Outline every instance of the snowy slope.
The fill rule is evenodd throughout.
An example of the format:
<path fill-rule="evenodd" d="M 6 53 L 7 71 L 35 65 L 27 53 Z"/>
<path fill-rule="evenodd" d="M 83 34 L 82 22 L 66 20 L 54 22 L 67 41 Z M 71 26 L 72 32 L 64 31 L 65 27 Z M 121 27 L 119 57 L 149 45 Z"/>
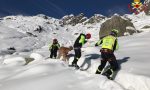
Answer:
<path fill-rule="evenodd" d="M 95 71 L 100 63 L 100 53 L 99 51 L 100 47 L 93 47 L 95 43 L 99 37 L 98 32 L 99 34 L 100 23 L 92 25 L 85 25 L 79 24 L 75 26 L 68 25 L 64 27 L 59 26 L 59 20 L 53 18 L 49 18 L 46 20 L 41 17 L 37 16 L 32 17 L 16 16 L 11 16 L 3 18 L 5 19 L 0 22 L 0 41 L 2 44 L 0 45 L 1 49 L 0 64 L 0 90 L 78 90 L 137 90 L 150 90 L 150 69 L 149 62 L 150 64 L 149 55 L 150 51 L 148 46 L 150 43 L 148 42 L 150 38 L 150 32 L 148 29 L 143 32 L 132 36 L 120 37 L 119 40 L 120 45 L 120 49 L 115 53 L 121 69 L 118 73 L 114 81 L 109 80 L 105 77 L 101 75 L 95 75 Z M 91 39 L 82 49 L 82 56 L 77 64 L 82 68 L 83 71 L 73 69 L 68 67 L 67 64 L 60 60 L 50 59 L 46 59 L 49 55 L 48 46 L 49 42 L 51 42 L 53 38 L 58 38 L 61 45 L 68 46 L 73 45 L 74 40 L 81 32 L 85 33 L 89 32 L 93 35 Z M 143 22 L 150 18 L 145 16 L 144 18 L 140 17 L 135 17 L 129 14 L 130 19 L 136 18 L 134 23 L 137 27 L 136 28 L 141 30 L 141 24 L 144 26 L 150 22 L 144 23 Z M 13 45 L 16 49 L 16 52 L 11 55 L 6 54 L 7 48 L 12 47 Z M 27 57 L 34 58 L 36 59 L 27 65 L 24 65 Z M 35 31 L 39 25 L 45 30 L 40 33 Z M 72 50 L 70 53 L 71 58 L 69 59 L 69 63 L 71 63 L 73 59 L 74 52 Z M 30 36 L 25 32 L 30 32 L 38 37 Z M 28 49 L 28 51 L 23 51 L 24 49 Z M 49 24 L 45 23 L 49 21 Z"/>
<path fill-rule="evenodd" d="M 73 44 L 74 43 L 74 39 L 81 33 L 91 33 L 93 37 L 93 38 L 98 40 L 99 35 L 98 37 L 97 33 L 99 33 L 100 24 L 102 23 L 82 25 L 82 23 L 75 26 L 68 25 L 64 26 L 62 26 L 59 24 L 60 20 L 42 15 L 39 15 L 35 16 L 10 16 L 4 17 L 0 23 L 1 26 L 0 29 L 2 35 L 5 35 L 5 39 L 2 39 L 2 43 L 5 43 L 0 45 L 1 49 L 0 52 L 3 51 L 7 51 L 7 48 L 14 47 L 16 48 L 17 52 L 24 51 L 29 51 L 40 48 L 46 44 L 48 46 L 49 43 L 52 42 L 52 39 L 57 38 L 61 45 L 65 45 L 69 46 Z M 10 35 L 12 33 L 20 33 L 16 35 L 14 34 Z M 21 39 L 19 40 L 14 39 L 14 38 Z M 16 40 L 16 41 L 15 44 L 13 40 Z M 66 38 L 66 37 L 70 37 L 71 38 Z M 10 33 L 10 34 L 6 34 L 6 33 Z M 4 38 L 4 36 L 1 37 Z M 21 36 L 16 36 L 19 35 Z M 25 42 L 27 43 L 22 43 Z M 27 46 L 30 45 L 32 46 Z M 4 30 L 5 29 L 7 30 Z M 10 31 L 7 31 L 8 30 Z"/>
<path fill-rule="evenodd" d="M 143 12 L 137 15 L 123 15 L 126 17 L 130 19 L 131 19 L 131 21 L 134 25 L 137 30 L 144 31 L 148 31 L 149 33 L 150 27 L 150 17 L 144 14 L 146 13 Z M 144 27 L 145 27 L 145 28 L 144 29 Z"/>
<path fill-rule="evenodd" d="M 148 90 L 150 89 L 149 84 L 150 81 L 149 76 L 150 78 L 149 67 L 149 51 L 142 51 L 145 50 L 149 50 L 149 47 L 144 46 L 150 43 L 142 40 L 148 40 L 150 35 L 150 33 L 140 33 L 145 35 L 136 35 L 129 37 L 123 37 L 119 39 L 120 43 L 120 50 L 116 52 L 116 54 L 118 61 L 121 66 L 121 69 L 118 74 L 115 80 L 115 82 L 113 81 L 108 80 L 104 77 L 100 75 L 95 75 L 94 73 L 100 61 L 99 60 L 100 56 L 99 51 L 99 47 L 91 47 L 83 48 L 83 55 L 78 64 L 86 71 L 78 71 L 71 69 L 73 68 L 68 68 L 66 64 L 59 60 L 53 60 L 49 59 L 45 60 L 44 57 L 39 60 L 37 60 L 33 62 L 26 66 L 22 66 L 24 62 L 18 62 L 16 58 L 13 59 L 18 63 L 13 63 L 5 59 L 4 60 L 5 64 L 1 65 L 0 69 L 1 73 L 0 75 L 1 77 L 1 85 L 0 89 L 3 90 L 14 90 L 18 90 L 20 89 L 25 90 L 29 89 L 38 90 L 44 89 L 45 90 L 53 89 L 51 90 L 77 90 L 75 89 L 84 90 L 137 90 Z M 73 57 L 70 58 L 70 64 L 73 58 Z M 46 50 L 42 49 L 41 50 L 39 50 L 44 52 Z M 33 56 L 37 58 L 38 55 Z M 137 40 L 139 41 L 137 44 Z M 126 45 L 123 43 L 127 43 Z"/>

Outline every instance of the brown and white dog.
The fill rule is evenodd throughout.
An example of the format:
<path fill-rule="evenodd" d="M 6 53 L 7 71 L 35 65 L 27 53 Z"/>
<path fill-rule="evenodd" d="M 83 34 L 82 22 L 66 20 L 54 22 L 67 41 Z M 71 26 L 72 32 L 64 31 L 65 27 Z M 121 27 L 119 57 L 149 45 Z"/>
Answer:
<path fill-rule="evenodd" d="M 58 51 L 58 58 L 59 60 L 62 56 L 62 60 L 66 62 L 68 62 L 69 59 L 68 52 L 74 49 L 73 48 L 72 46 L 68 47 L 60 47 L 60 49 Z"/>

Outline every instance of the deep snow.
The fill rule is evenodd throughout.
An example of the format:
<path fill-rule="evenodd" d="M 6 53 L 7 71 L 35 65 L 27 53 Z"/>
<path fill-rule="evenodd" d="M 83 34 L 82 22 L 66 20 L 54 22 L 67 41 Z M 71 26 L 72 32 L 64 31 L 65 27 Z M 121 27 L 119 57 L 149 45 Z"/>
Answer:
<path fill-rule="evenodd" d="M 120 49 L 115 52 L 118 61 L 121 68 L 116 77 L 114 81 L 109 80 L 105 77 L 101 75 L 95 75 L 95 71 L 100 63 L 100 53 L 99 51 L 100 47 L 94 47 L 95 42 L 97 41 L 99 37 L 98 35 L 99 31 L 100 23 L 96 25 L 85 25 L 85 26 L 81 24 L 74 26 L 59 27 L 59 30 L 56 30 L 57 25 L 59 20 L 52 19 L 48 20 L 53 24 L 48 25 L 43 22 L 47 22 L 40 17 L 34 16 L 36 17 L 27 17 L 20 16 L 16 17 L 12 17 L 16 19 L 10 20 L 3 19 L 0 23 L 0 38 L 1 45 L 0 43 L 1 48 L 0 65 L 0 90 L 150 90 L 150 68 L 149 64 L 150 62 L 149 57 L 150 50 L 149 52 L 150 30 L 148 29 L 144 32 L 130 36 L 119 37 L 119 43 Z M 50 41 L 54 38 L 58 38 L 61 45 L 67 46 L 72 45 L 75 39 L 79 35 L 75 35 L 75 33 L 79 33 L 82 32 L 89 32 L 93 35 L 91 39 L 82 49 L 82 56 L 77 64 L 82 68 L 83 71 L 78 70 L 74 70 L 73 68 L 68 67 L 66 63 L 60 60 L 56 59 L 52 59 L 46 58 L 49 56 L 48 45 Z M 147 21 L 150 17 L 144 16 L 140 16 L 134 17 L 136 16 L 128 15 L 132 19 L 138 18 L 134 23 L 137 27 L 135 28 L 142 30 L 140 25 L 147 25 L 149 22 Z M 33 28 L 39 25 L 47 27 L 46 32 L 40 33 L 35 33 Z M 7 54 L 8 52 L 7 48 L 11 47 L 12 46 L 16 47 L 16 51 L 14 54 L 10 55 Z M 27 65 L 25 65 L 25 58 L 33 58 L 36 59 Z M 27 31 L 31 32 L 37 35 L 37 37 L 31 37 L 26 34 Z M 71 63 L 73 59 L 74 52 L 71 50 L 70 55 L 69 63 Z M 37 20 L 36 23 L 33 23 L 33 20 Z M 67 27 L 70 31 L 65 31 Z M 144 20 L 148 23 L 144 24 Z M 58 34 L 52 34 L 56 32 Z M 57 23 L 55 26 L 54 22 Z M 86 28 L 91 27 L 93 28 Z"/>

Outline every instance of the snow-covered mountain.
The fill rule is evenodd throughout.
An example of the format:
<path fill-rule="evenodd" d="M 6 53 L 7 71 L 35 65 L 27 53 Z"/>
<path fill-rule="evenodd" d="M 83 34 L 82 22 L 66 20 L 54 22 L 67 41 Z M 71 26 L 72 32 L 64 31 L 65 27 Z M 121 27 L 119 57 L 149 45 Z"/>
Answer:
<path fill-rule="evenodd" d="M 90 18 L 86 18 L 85 16 L 81 14 L 77 16 L 71 15 L 66 15 L 61 19 L 57 19 L 40 14 L 36 16 L 8 16 L 0 19 L 0 66 L 0 90 L 78 90 L 139 90 L 150 90 L 150 76 L 149 69 L 150 71 L 149 60 L 149 47 L 147 47 L 150 43 L 148 42 L 150 38 L 150 16 L 147 16 L 143 13 L 137 15 L 128 15 L 120 16 L 124 19 L 130 20 L 134 25 L 136 29 L 143 32 L 137 33 L 127 36 L 119 37 L 120 49 L 115 53 L 121 69 L 118 73 L 114 81 L 109 80 L 105 77 L 101 75 L 95 75 L 95 71 L 100 63 L 100 53 L 99 51 L 100 47 L 94 47 L 94 45 L 99 39 L 99 33 L 102 22 L 103 23 L 110 18 L 105 17 L 97 14 Z M 83 46 L 82 51 L 83 54 L 78 63 L 81 67 L 83 71 L 73 69 L 68 67 L 66 63 L 58 59 L 46 59 L 49 55 L 48 44 L 52 42 L 52 39 L 57 38 L 61 46 L 68 46 L 72 45 L 80 33 L 91 33 L 92 37 L 87 44 Z M 71 63 L 73 59 L 74 52 L 71 50 L 70 55 L 69 63 Z M 34 58 L 34 61 L 25 66 L 26 60 Z M 65 22 L 65 24 L 61 24 Z M 75 23 L 72 21 L 76 21 Z"/>
<path fill-rule="evenodd" d="M 89 20 L 86 16 L 85 17 L 83 13 L 79 13 L 81 14 L 74 16 L 73 14 L 69 15 L 67 15 L 63 17 L 62 18 L 60 22 L 61 25 L 69 25 L 67 24 L 75 26 L 77 24 L 81 24 L 79 23 L 86 24 L 90 24 L 99 23 L 105 20 L 106 19 L 108 18 L 100 14 L 96 14 L 89 18 Z"/>
<path fill-rule="evenodd" d="M 7 16 L 1 19 L 0 23 L 1 27 L 1 31 L 2 37 L 1 42 L 7 44 L 5 45 L 1 44 L 1 48 L 0 52 L 4 52 L 8 53 L 9 51 L 7 50 L 11 47 L 13 47 L 18 51 L 29 51 L 40 48 L 46 44 L 50 43 L 53 40 L 51 39 L 57 38 L 57 39 L 62 42 L 59 42 L 63 45 L 69 44 L 67 45 L 73 44 L 75 38 L 81 33 L 91 33 L 94 39 L 98 39 L 99 36 L 96 34 L 99 33 L 100 24 L 104 22 L 106 17 L 105 17 L 101 15 L 96 15 L 92 17 L 88 19 L 88 17 L 84 22 L 80 22 L 82 19 L 82 14 L 81 14 L 77 16 L 72 15 L 67 15 L 65 16 L 61 19 L 57 19 L 40 14 L 36 16 L 20 16 L 22 15 L 16 16 Z M 68 36 L 71 38 L 67 38 L 59 37 L 63 35 L 64 36 Z M 14 31 L 6 31 L 3 29 L 7 29 L 10 30 L 12 29 Z M 15 44 L 14 41 L 17 37 L 18 38 L 21 40 L 16 40 Z M 93 19 L 92 23 L 87 23 L 91 21 L 91 18 Z M 62 24 L 62 22 L 66 22 L 66 24 Z M 22 42 L 25 42 L 25 41 L 27 42 L 22 44 Z M 103 17 L 103 19 L 99 19 L 102 17 Z M 12 32 L 16 34 L 12 34 L 11 34 Z M 68 18 L 71 17 L 73 18 Z M 99 21 L 94 21 L 97 20 Z M 73 22 L 75 21 L 76 23 Z M 21 33 L 19 34 L 16 33 Z M 30 45 L 32 46 L 27 46 Z M 4 36 L 5 34 L 5 38 Z"/>

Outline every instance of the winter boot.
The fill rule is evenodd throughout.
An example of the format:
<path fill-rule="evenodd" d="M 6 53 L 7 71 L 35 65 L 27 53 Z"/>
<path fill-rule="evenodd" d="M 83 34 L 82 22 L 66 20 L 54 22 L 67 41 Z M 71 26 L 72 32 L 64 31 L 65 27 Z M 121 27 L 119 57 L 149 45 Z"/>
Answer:
<path fill-rule="evenodd" d="M 77 64 L 78 59 L 74 59 L 74 60 L 71 65 L 68 66 L 71 67 L 75 67 L 75 69 L 79 69 L 79 66 Z"/>
<path fill-rule="evenodd" d="M 113 74 L 112 76 L 113 72 L 113 70 L 112 69 L 108 69 L 107 71 L 102 74 L 103 75 L 107 77 L 108 79 L 113 80 L 113 76 L 112 78 Z"/>
<path fill-rule="evenodd" d="M 50 58 L 53 58 L 53 55 L 50 55 Z"/>
<path fill-rule="evenodd" d="M 96 74 L 101 74 L 101 70 L 97 69 L 95 73 Z"/>
<path fill-rule="evenodd" d="M 72 65 L 74 68 L 77 64 L 78 59 L 74 59 L 73 63 L 72 61 Z"/>
<path fill-rule="evenodd" d="M 76 63 L 75 65 L 75 69 L 79 69 L 80 68 Z"/>

